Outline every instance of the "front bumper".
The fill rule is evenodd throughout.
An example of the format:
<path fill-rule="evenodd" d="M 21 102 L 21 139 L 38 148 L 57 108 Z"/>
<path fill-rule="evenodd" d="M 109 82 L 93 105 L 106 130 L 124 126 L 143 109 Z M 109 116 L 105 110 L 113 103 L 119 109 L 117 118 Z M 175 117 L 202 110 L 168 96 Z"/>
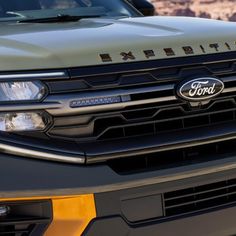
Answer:
<path fill-rule="evenodd" d="M 236 213 L 236 206 L 229 208 L 220 210 L 192 216 L 186 218 L 178 219 L 166 222 L 153 222 L 144 224 L 138 227 L 127 224 L 121 217 L 114 217 L 93 221 L 89 226 L 84 234 L 84 235 L 89 236 L 103 236 L 107 235 L 120 236 L 142 236 L 146 235 L 151 236 L 163 235 L 168 236 L 220 236 L 230 236 L 235 235 L 236 231 L 235 217 Z"/>
<path fill-rule="evenodd" d="M 169 169 L 129 175 L 120 175 L 116 173 L 107 165 L 102 165 L 80 166 L 61 163 L 56 163 L 16 157 L 2 154 L 0 160 L 0 171 L 2 179 L 0 182 L 0 196 L 3 202 L 10 199 L 19 200 L 41 199 L 46 197 L 52 199 L 56 197 L 67 197 L 71 198 L 81 196 L 85 194 L 94 194 L 94 212 L 92 220 L 82 235 L 100 235 L 104 236 L 109 235 L 151 235 L 199 235 L 230 236 L 236 234 L 236 226 L 235 222 L 236 208 L 234 202 L 230 204 L 191 214 L 187 214 L 180 216 L 164 218 L 161 194 L 168 192 L 207 184 L 232 179 L 236 179 L 236 156 L 230 156 L 220 160 Z M 57 236 L 65 235 L 65 232 L 60 231 L 61 235 L 57 233 Z M 144 205 L 145 207 L 135 207 Z"/>

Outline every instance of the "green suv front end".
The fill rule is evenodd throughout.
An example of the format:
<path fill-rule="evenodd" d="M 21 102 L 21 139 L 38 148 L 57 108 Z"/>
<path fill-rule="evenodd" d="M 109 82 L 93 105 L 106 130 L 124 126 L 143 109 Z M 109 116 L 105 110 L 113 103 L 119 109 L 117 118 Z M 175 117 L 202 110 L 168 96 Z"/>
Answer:
<path fill-rule="evenodd" d="M 235 217 L 236 213 L 236 24 L 214 20 L 180 17 L 143 16 L 154 14 L 154 8 L 149 2 L 142 0 L 32 0 L 28 1 L 0 0 L 0 171 L 2 179 L 0 183 L 0 234 L 16 236 L 80 236 L 129 236 L 184 235 L 229 236 L 236 235 Z"/>

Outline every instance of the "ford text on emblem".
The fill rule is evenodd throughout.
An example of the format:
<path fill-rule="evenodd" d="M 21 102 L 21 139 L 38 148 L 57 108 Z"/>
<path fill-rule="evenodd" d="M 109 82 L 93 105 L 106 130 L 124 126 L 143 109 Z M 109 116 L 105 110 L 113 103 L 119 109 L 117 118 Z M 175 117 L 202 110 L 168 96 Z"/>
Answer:
<path fill-rule="evenodd" d="M 203 77 L 205 78 L 200 78 L 187 81 L 186 81 L 178 86 L 177 91 L 178 96 L 185 100 L 193 102 L 198 102 L 211 99 L 212 98 L 218 95 L 223 91 L 224 87 L 224 85 L 222 81 L 218 79 L 209 77 Z"/>

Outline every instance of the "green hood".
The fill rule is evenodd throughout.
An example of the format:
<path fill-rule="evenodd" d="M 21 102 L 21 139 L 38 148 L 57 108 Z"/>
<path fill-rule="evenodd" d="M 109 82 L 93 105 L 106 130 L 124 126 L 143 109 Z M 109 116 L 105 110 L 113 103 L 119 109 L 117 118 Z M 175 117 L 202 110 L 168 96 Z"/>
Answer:
<path fill-rule="evenodd" d="M 74 67 L 118 63 L 125 63 L 133 61 L 141 61 L 165 58 L 189 56 L 232 51 L 236 50 L 236 24 L 234 23 L 213 20 L 179 17 L 143 17 L 139 18 L 107 19 L 85 19 L 78 22 L 64 23 L 0 23 L 0 71 L 30 70 L 39 69 L 50 69 Z M 135 58 L 126 60 L 121 56 L 122 51 L 127 53 L 131 51 Z M 112 61 L 106 62 L 102 61 L 100 54 L 109 54 Z M 187 54 L 182 47 L 191 47 L 194 53 Z M 155 54 L 148 58 L 143 51 L 152 50 Z M 174 55 L 168 55 L 167 51 L 170 50 L 174 51 Z M 211 45 L 217 45 L 217 48 Z"/>

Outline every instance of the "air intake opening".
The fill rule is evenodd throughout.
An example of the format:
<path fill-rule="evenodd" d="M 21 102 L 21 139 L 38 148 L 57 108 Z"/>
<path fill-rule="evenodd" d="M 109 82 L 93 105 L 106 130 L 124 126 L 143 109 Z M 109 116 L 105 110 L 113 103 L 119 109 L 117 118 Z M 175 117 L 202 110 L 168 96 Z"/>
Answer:
<path fill-rule="evenodd" d="M 219 142 L 212 144 L 202 145 L 194 147 L 179 149 L 172 151 L 159 152 L 151 154 L 147 154 L 138 156 L 134 156 L 123 158 L 111 160 L 107 162 L 110 167 L 117 173 L 121 175 L 127 175 L 132 174 L 149 171 L 159 170 L 197 164 L 211 161 L 219 159 L 227 158 L 229 154 L 236 154 L 236 140 L 232 140 L 230 141 Z"/>
<path fill-rule="evenodd" d="M 165 214 L 167 217 L 172 216 L 195 212 L 220 206 L 228 204 L 236 203 L 236 179 L 228 180 L 210 184 L 184 189 L 166 193 L 164 194 L 165 210 Z"/>

